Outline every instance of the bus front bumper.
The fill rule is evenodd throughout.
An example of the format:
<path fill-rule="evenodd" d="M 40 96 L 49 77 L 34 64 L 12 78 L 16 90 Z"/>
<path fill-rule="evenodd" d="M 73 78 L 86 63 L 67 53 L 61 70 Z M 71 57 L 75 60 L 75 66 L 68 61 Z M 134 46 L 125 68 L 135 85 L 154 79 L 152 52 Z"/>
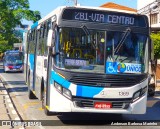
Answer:
<path fill-rule="evenodd" d="M 52 86 L 51 87 L 50 100 L 49 111 L 52 112 L 77 112 L 94 113 L 107 113 L 124 114 L 144 114 L 146 112 L 147 96 L 146 94 L 134 102 L 130 103 L 126 109 L 120 108 L 113 108 L 103 109 L 99 109 L 92 107 L 79 107 L 74 100 L 70 100 L 61 94 Z"/>

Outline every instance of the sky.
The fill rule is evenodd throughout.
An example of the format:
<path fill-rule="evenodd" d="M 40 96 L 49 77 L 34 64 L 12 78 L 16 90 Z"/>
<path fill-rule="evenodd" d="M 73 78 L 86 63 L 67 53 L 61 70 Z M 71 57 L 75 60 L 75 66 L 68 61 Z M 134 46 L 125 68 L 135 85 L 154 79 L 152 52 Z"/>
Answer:
<path fill-rule="evenodd" d="M 74 0 L 29 0 L 30 5 L 30 9 L 35 11 L 36 10 L 40 11 L 41 15 L 42 18 L 53 10 L 57 8 L 59 6 L 74 5 Z M 137 0 L 77 0 L 80 5 L 83 6 L 93 6 L 97 7 L 102 5 L 108 2 L 114 2 L 114 3 L 130 7 L 136 9 L 137 7 Z M 33 23 L 24 20 L 23 23 L 23 24 L 27 24 L 31 25 Z"/>

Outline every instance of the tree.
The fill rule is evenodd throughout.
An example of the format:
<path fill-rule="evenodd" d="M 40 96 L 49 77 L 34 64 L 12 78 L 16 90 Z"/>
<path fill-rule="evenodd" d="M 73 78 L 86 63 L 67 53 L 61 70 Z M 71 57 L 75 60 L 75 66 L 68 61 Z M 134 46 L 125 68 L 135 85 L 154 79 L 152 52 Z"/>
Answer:
<path fill-rule="evenodd" d="M 0 53 L 4 53 L 7 49 L 11 49 L 13 47 L 8 45 L 8 41 L 4 40 L 4 39 L 0 34 Z"/>
<path fill-rule="evenodd" d="M 154 55 L 156 59 L 160 59 L 160 32 L 158 33 L 151 33 L 151 37 L 154 45 Z"/>
<path fill-rule="evenodd" d="M 9 44 L 7 45 L 13 45 L 14 41 L 16 40 L 16 36 L 14 34 L 14 28 L 18 25 L 22 26 L 22 22 L 21 24 L 22 19 L 24 19 L 29 20 L 34 22 L 40 19 L 40 13 L 39 11 L 35 11 L 29 10 L 29 4 L 28 0 L 0 0 L 0 34 L 1 38 Z M 1 39 L 0 40 L 2 43 L 2 39 Z"/>

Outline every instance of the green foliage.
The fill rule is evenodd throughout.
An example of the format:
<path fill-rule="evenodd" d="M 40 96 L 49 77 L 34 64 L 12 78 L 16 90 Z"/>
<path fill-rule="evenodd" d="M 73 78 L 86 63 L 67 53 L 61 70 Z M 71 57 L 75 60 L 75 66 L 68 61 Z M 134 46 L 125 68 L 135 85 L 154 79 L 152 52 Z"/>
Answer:
<path fill-rule="evenodd" d="M 8 45 L 8 41 L 4 40 L 4 39 L 0 34 L 0 53 L 4 53 L 6 50 L 11 49 L 12 49 L 12 46 L 10 45 Z"/>
<path fill-rule="evenodd" d="M 11 47 L 12 47 L 14 42 L 18 42 L 19 40 L 16 36 L 18 35 L 14 35 L 14 28 L 18 25 L 22 26 L 21 20 L 22 21 L 24 19 L 29 20 L 34 22 L 40 19 L 40 13 L 39 11 L 35 11 L 29 10 L 29 1 L 27 0 L 0 0 L 0 51 L 2 51 L 6 48 L 7 49 Z M 5 47 L 7 46 L 8 44 L 8 47 Z M 4 44 L 5 46 L 3 46 Z"/>
<path fill-rule="evenodd" d="M 151 33 L 151 37 L 154 45 L 154 54 L 156 59 L 160 59 L 160 33 Z"/>

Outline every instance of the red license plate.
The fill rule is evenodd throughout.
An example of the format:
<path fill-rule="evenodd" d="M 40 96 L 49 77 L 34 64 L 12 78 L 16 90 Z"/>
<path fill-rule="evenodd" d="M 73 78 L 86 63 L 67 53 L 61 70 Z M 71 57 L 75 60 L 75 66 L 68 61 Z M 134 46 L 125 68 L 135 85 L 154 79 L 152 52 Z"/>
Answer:
<path fill-rule="evenodd" d="M 108 109 L 112 108 L 112 104 L 109 102 L 95 102 L 94 105 L 95 108 L 100 109 Z"/>

